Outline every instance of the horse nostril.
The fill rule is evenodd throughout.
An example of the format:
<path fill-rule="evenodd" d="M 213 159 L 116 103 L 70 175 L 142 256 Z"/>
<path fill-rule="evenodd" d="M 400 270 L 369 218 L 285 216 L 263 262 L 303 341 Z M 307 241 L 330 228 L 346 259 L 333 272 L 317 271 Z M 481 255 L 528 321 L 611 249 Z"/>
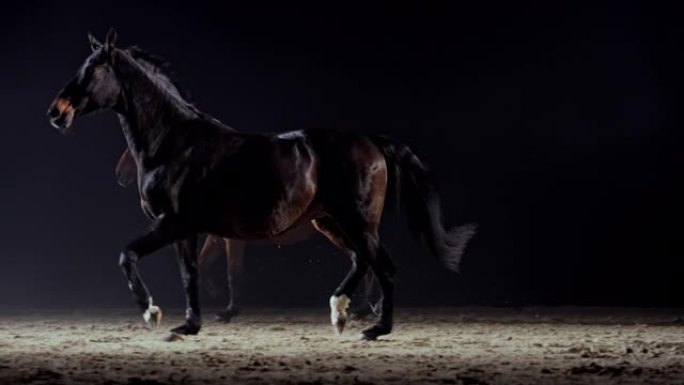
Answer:
<path fill-rule="evenodd" d="M 48 114 L 50 118 L 56 118 L 60 116 L 61 115 L 61 111 L 56 107 L 53 107 L 49 109 Z"/>

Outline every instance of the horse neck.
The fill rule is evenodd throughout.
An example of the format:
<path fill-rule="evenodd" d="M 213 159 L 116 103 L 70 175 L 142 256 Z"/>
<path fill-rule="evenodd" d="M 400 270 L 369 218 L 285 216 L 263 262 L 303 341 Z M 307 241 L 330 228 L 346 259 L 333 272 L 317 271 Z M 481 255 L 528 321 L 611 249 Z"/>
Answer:
<path fill-rule="evenodd" d="M 163 141 L 173 126 L 181 122 L 197 118 L 197 111 L 190 107 L 188 103 L 166 90 L 124 51 L 116 50 L 116 63 L 115 70 L 122 89 L 122 99 L 117 109 L 123 132 L 131 152 L 138 162 L 142 159 L 153 158 L 158 152 Z"/>

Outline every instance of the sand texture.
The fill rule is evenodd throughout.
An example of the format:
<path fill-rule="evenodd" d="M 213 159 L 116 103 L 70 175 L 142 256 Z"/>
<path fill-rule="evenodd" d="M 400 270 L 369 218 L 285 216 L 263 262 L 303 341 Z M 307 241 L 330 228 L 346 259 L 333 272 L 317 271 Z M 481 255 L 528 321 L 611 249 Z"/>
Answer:
<path fill-rule="evenodd" d="M 341 336 L 334 335 L 326 308 L 301 310 L 248 309 L 231 324 L 217 324 L 207 315 L 200 335 L 169 343 L 161 341 L 167 330 L 181 322 L 182 310 L 166 310 L 161 328 L 150 332 L 134 310 L 46 311 L 4 309 L 0 314 L 0 384 L 92 384 L 194 384 L 215 383 L 238 384 L 518 384 L 536 383 L 551 384 L 684 384 L 684 323 L 680 317 L 684 311 L 670 310 L 554 308 L 500 309 L 484 308 L 402 309 L 398 311 L 394 333 L 374 342 L 360 342 L 357 335 L 370 321 L 353 321 Z"/>

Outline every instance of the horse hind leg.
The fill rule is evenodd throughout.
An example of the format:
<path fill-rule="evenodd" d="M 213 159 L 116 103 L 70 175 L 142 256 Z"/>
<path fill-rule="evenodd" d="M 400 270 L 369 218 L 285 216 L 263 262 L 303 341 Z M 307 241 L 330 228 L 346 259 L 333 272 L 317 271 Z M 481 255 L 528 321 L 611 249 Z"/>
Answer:
<path fill-rule="evenodd" d="M 198 255 L 198 261 L 197 263 L 200 276 L 200 283 L 202 288 L 213 298 L 217 298 L 222 291 L 218 287 L 212 274 L 212 266 L 218 256 L 223 255 L 225 248 L 223 238 L 211 234 L 207 235 L 203 245 Z"/>
<path fill-rule="evenodd" d="M 349 235 L 351 243 L 354 245 L 354 249 L 359 260 L 365 261 L 372 270 L 377 280 L 381 290 L 381 296 L 378 319 L 374 325 L 362 331 L 361 339 L 366 340 L 375 340 L 377 337 L 391 333 L 393 326 L 393 319 L 394 299 L 393 295 L 394 287 L 394 277 L 396 269 L 386 249 L 380 242 L 376 226 L 369 224 L 365 230 L 360 230 L 364 227 L 354 226 L 350 226 L 345 233 Z"/>
<path fill-rule="evenodd" d="M 367 340 L 375 340 L 379 336 L 388 334 L 392 331 L 393 325 L 393 321 L 394 299 L 393 295 L 394 289 L 394 277 L 396 269 L 384 245 L 378 242 L 376 246 L 375 253 L 369 254 L 372 256 L 369 263 L 378 281 L 381 291 L 381 299 L 374 308 L 374 313 L 379 313 L 378 319 L 374 325 L 362 331 L 362 339 Z"/>
<path fill-rule="evenodd" d="M 382 205 L 375 204 L 376 210 L 356 210 L 340 211 L 339 216 L 333 217 L 340 226 L 340 233 L 345 235 L 346 244 L 350 245 L 354 252 L 356 265 L 370 267 L 375 275 L 381 290 L 381 299 L 378 320 L 374 325 L 362 332 L 361 338 L 365 340 L 375 340 L 379 336 L 388 334 L 392 331 L 393 323 L 393 298 L 395 267 L 387 251 L 380 241 L 378 233 L 378 227 Z M 365 270 L 357 270 L 352 280 L 348 286 L 343 283 L 335 294 L 344 294 L 348 296 L 363 277 Z M 363 215 L 369 212 L 373 215 Z"/>
<path fill-rule="evenodd" d="M 334 292 L 330 299 L 331 317 L 331 323 L 335 331 L 339 334 L 343 331 L 349 319 L 347 312 L 350 302 L 350 297 L 368 270 L 368 264 L 363 260 L 359 260 L 354 253 L 340 228 L 335 221 L 328 217 L 315 219 L 311 222 L 316 229 L 328 238 L 335 245 L 349 254 L 352 261 L 352 266 L 348 273 L 342 282 Z"/>
<path fill-rule="evenodd" d="M 360 320 L 365 319 L 371 315 L 378 316 L 380 308 L 379 291 L 379 287 L 372 270 L 369 269 L 360 284 L 353 298 L 358 299 L 359 303 L 352 307 L 350 311 L 350 315 L 352 319 Z"/>
<path fill-rule="evenodd" d="M 232 318 L 238 315 L 240 311 L 240 304 L 241 284 L 243 272 L 242 270 L 245 245 L 245 241 L 224 239 L 227 262 L 227 282 L 229 293 L 229 302 L 226 309 L 216 314 L 215 319 L 218 322 L 222 322 L 226 323 L 231 322 Z"/>

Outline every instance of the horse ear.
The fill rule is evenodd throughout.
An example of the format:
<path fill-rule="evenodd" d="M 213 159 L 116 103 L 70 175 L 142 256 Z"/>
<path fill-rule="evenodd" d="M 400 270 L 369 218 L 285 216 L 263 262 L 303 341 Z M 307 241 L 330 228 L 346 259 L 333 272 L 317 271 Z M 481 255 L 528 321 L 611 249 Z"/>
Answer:
<path fill-rule="evenodd" d="M 117 31 L 113 28 L 110 28 L 109 32 L 107 33 L 105 45 L 106 46 L 106 50 L 109 51 L 115 47 L 118 37 Z"/>
<path fill-rule="evenodd" d="M 91 33 L 88 33 L 88 37 L 89 41 L 92 51 L 95 51 L 99 49 L 102 45 Z"/>

